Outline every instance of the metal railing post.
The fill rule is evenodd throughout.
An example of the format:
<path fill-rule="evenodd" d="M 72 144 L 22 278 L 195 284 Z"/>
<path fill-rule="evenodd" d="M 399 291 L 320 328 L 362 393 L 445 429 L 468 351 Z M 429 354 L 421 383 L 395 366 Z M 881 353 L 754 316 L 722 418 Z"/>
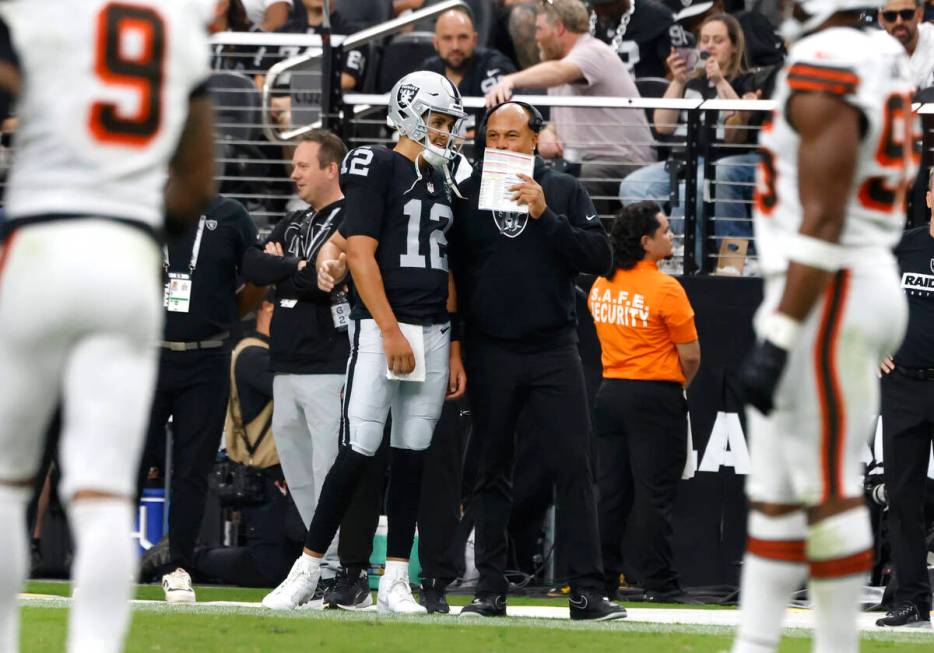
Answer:
<path fill-rule="evenodd" d="M 684 206 L 683 267 L 683 274 L 696 274 L 699 267 L 696 258 L 696 237 L 697 217 L 696 213 L 697 201 L 697 173 L 698 139 L 701 127 L 700 122 L 701 111 L 697 109 L 692 109 L 687 111 L 686 142 L 685 196 Z"/>

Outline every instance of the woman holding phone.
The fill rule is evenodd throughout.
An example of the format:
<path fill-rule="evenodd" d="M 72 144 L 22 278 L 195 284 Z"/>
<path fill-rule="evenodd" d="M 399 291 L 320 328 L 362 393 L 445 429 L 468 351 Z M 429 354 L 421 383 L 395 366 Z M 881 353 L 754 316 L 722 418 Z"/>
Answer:
<path fill-rule="evenodd" d="M 702 22 L 698 49 L 674 48 L 666 61 L 671 74 L 671 81 L 663 97 L 667 99 L 693 98 L 738 100 L 759 98 L 762 94 L 753 88 L 754 76 L 745 69 L 745 43 L 741 26 L 733 16 L 726 14 L 715 14 Z M 626 177 L 620 186 L 620 200 L 625 204 L 646 200 L 654 200 L 660 203 L 666 202 L 670 194 L 670 175 L 663 161 L 642 168 Z M 750 116 L 739 112 L 720 112 L 718 116 L 716 139 L 711 145 L 711 156 L 717 159 L 747 152 L 748 148 L 734 147 L 745 142 L 749 134 L 744 123 Z M 715 205 L 715 214 L 718 219 L 717 234 L 723 236 L 739 227 L 746 227 L 746 208 L 741 201 L 721 202 Z M 656 131 L 661 135 L 685 135 L 686 115 L 675 109 L 659 109 L 654 110 L 653 120 Z M 683 216 L 683 201 L 671 211 L 673 217 Z M 701 145 L 700 152 L 704 151 L 708 135 L 706 130 L 702 130 L 700 136 Z M 697 163 L 699 167 L 703 165 L 703 159 L 699 157 Z"/>

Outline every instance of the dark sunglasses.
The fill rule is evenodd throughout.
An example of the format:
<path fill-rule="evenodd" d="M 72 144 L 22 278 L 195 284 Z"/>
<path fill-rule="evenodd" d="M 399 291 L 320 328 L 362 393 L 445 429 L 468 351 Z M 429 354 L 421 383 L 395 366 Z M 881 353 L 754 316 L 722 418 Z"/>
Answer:
<path fill-rule="evenodd" d="M 896 21 L 897 17 L 901 17 L 903 22 L 908 22 L 914 18 L 916 9 L 907 9 L 884 11 L 880 12 L 882 17 L 886 22 L 892 23 Z"/>

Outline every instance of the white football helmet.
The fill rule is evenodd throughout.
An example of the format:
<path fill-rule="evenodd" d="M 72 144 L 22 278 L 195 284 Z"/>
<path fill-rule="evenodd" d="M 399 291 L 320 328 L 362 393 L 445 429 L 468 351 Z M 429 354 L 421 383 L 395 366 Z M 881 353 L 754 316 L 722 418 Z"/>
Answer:
<path fill-rule="evenodd" d="M 864 9 L 878 9 L 884 5 L 885 0 L 794 0 L 786 2 L 784 10 L 784 18 L 780 30 L 781 34 L 786 41 L 790 42 L 815 29 L 835 13 L 843 11 L 854 11 Z M 802 21 L 795 18 L 793 12 L 796 5 L 808 14 L 808 18 Z"/>
<path fill-rule="evenodd" d="M 417 71 L 404 76 L 395 84 L 390 92 L 388 111 L 389 119 L 401 134 L 421 144 L 424 149 L 423 154 L 425 161 L 435 168 L 442 168 L 456 157 L 462 141 L 460 134 L 466 115 L 464 111 L 460 94 L 455 86 L 445 76 L 429 71 Z M 445 132 L 446 144 L 442 147 L 433 144 L 430 139 L 432 129 L 427 125 L 430 112 L 446 114 L 456 119 L 449 132 Z"/>

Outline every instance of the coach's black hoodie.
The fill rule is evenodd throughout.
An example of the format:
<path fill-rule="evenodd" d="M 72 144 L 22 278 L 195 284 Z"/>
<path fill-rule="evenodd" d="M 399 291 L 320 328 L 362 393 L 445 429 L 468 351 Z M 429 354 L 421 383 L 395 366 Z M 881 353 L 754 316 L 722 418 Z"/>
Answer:
<path fill-rule="evenodd" d="M 343 217 L 343 199 L 316 212 L 310 209 L 293 212 L 279 222 L 265 242 L 278 242 L 286 255 L 281 257 L 268 254 L 255 247 L 244 256 L 243 275 L 246 280 L 258 285 L 275 284 L 276 303 L 270 328 L 270 364 L 273 372 L 292 374 L 344 374 L 349 351 L 349 344 L 346 332 L 336 330 L 333 325 L 330 295 L 318 289 L 314 260 L 319 249 L 338 228 Z M 301 272 L 297 271 L 299 259 L 310 262 Z"/>
<path fill-rule="evenodd" d="M 609 241 L 588 193 L 575 177 L 548 169 L 540 158 L 536 157 L 533 178 L 543 187 L 547 208 L 537 221 L 526 214 L 492 212 L 478 209 L 481 165 L 477 165 L 471 177 L 459 186 L 465 199 L 456 202 L 454 225 L 448 235 L 450 258 L 455 275 L 459 312 L 464 319 L 467 337 L 492 339 L 517 348 L 533 350 L 575 343 L 577 339 L 574 279 L 579 273 L 602 274 L 612 266 L 612 256 Z"/>

